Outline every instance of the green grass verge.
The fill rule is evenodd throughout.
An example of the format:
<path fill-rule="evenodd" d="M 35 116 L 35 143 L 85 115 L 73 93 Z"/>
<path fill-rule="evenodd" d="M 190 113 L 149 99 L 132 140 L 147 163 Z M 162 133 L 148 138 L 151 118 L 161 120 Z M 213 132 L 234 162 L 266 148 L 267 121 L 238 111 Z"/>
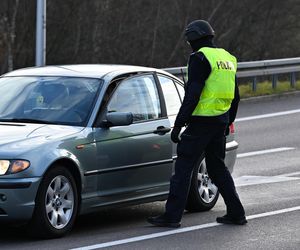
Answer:
<path fill-rule="evenodd" d="M 295 88 L 292 88 L 289 81 L 279 81 L 278 80 L 276 89 L 272 89 L 272 83 L 269 81 L 266 81 L 262 82 L 258 82 L 257 85 L 257 89 L 254 93 L 252 90 L 252 85 L 251 83 L 247 84 L 243 84 L 239 85 L 239 89 L 241 98 L 245 98 L 249 97 L 276 94 L 282 93 L 295 91 L 296 90 L 300 90 L 300 81 L 296 82 Z"/>

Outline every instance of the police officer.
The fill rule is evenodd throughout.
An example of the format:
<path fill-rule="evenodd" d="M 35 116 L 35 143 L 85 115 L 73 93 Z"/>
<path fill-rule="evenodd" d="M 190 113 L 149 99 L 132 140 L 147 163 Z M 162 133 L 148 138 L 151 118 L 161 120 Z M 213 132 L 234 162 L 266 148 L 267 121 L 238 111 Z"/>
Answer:
<path fill-rule="evenodd" d="M 171 227 L 179 227 L 186 203 L 192 174 L 194 168 L 201 155 L 205 153 L 206 166 L 209 175 L 213 182 L 217 187 L 225 202 L 227 209 L 226 215 L 217 218 L 217 223 L 234 224 L 243 225 L 247 223 L 244 209 L 237 194 L 233 180 L 231 175 L 224 163 L 226 139 L 225 134 L 229 126 L 235 119 L 238 107 L 239 97 L 238 87 L 236 81 L 236 73 L 237 65 L 236 58 L 224 49 L 216 48 L 213 42 L 213 38 L 215 33 L 210 24 L 203 20 L 197 20 L 190 23 L 185 30 L 185 36 L 193 51 L 189 58 L 188 67 L 188 81 L 185 90 L 185 96 L 181 107 L 178 114 L 171 135 L 172 142 L 178 143 L 177 150 L 177 160 L 175 166 L 175 174 L 171 177 L 169 196 L 166 204 L 165 213 L 159 216 L 148 218 L 148 222 L 156 226 Z M 179 136 L 182 127 L 187 126 L 181 136 Z"/>

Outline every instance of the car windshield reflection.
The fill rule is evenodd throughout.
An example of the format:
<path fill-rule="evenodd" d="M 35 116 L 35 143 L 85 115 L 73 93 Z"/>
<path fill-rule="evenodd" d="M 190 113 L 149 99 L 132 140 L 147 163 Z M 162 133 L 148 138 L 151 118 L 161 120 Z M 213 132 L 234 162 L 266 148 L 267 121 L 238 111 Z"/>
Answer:
<path fill-rule="evenodd" d="M 101 80 L 90 78 L 66 77 L 5 77 L 0 79 L 0 121 L 37 123 L 70 125 L 81 126 L 85 125 L 91 112 L 96 97 L 101 85 Z"/>

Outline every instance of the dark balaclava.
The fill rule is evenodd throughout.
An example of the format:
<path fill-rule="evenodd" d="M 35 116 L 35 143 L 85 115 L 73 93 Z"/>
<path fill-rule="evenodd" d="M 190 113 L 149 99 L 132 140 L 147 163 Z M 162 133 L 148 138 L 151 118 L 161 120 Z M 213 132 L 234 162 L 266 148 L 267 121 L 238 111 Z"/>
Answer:
<path fill-rule="evenodd" d="M 189 41 L 189 43 L 194 53 L 195 52 L 196 52 L 203 47 L 215 47 L 214 43 L 213 42 L 213 38 L 212 36 L 208 36 L 197 40 Z"/>

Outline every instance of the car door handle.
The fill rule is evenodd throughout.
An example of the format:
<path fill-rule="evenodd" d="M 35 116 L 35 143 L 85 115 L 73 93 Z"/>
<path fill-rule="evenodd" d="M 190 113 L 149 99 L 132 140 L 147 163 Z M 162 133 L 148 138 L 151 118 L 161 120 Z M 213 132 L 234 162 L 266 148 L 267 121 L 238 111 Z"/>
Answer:
<path fill-rule="evenodd" d="M 171 128 L 166 127 L 162 126 L 160 126 L 154 131 L 153 132 L 154 134 L 163 135 L 169 132 L 170 130 L 171 132 Z"/>

